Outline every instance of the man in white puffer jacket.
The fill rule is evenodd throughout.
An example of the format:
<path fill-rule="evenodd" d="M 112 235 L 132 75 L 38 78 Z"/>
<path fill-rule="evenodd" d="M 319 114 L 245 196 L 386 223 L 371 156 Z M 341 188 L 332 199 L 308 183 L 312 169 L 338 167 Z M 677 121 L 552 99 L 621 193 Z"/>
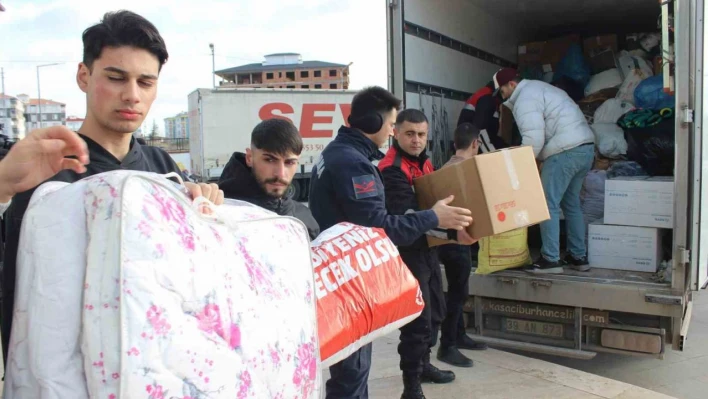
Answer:
<path fill-rule="evenodd" d="M 524 80 L 519 77 L 516 70 L 509 68 L 503 68 L 494 75 L 495 88 L 507 102 L 503 104 L 511 109 L 522 137 L 522 145 L 529 145 L 533 147 L 536 159 L 543 162 L 541 178 L 551 219 L 541 224 L 542 245 L 541 256 L 526 270 L 533 273 L 562 273 L 564 264 L 575 270 L 586 271 L 590 269 L 588 262 L 585 241 L 585 227 L 580 200 L 580 193 L 583 182 L 587 174 L 591 169 L 594 157 L 594 135 L 578 105 L 562 90 L 542 81 Z M 563 262 L 560 258 L 560 212 L 562 208 L 566 223 L 568 253 Z"/>

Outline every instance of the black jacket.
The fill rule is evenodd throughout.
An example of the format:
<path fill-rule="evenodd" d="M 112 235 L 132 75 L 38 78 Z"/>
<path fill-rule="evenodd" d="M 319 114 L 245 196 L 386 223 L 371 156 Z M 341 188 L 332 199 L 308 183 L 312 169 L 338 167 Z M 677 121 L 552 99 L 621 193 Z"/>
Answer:
<path fill-rule="evenodd" d="M 480 135 L 480 139 L 481 143 L 480 150 L 483 153 L 489 152 L 500 149 L 507 148 L 508 144 L 499 135 L 499 125 L 498 104 L 493 95 L 489 94 L 478 98 L 474 111 L 467 106 L 462 110 L 458 119 L 457 126 L 466 123 L 470 123 L 482 131 Z"/>
<path fill-rule="evenodd" d="M 386 207 L 391 214 L 402 215 L 412 211 L 419 211 L 418 201 L 414 190 L 401 167 L 394 164 L 383 168 L 382 173 L 386 197 Z M 438 267 L 439 263 L 436 249 L 428 246 L 426 232 L 422 232 L 411 245 L 398 246 L 402 258 L 408 267 L 417 275 L 417 271 Z M 418 165 L 421 171 L 428 158 L 425 152 L 417 157 L 407 154 L 394 141 L 394 148 L 400 156 Z"/>
<path fill-rule="evenodd" d="M 371 161 L 383 159 L 383 154 L 374 143 L 358 130 L 342 126 L 334 140 L 327 145 L 313 169 L 310 190 L 310 209 L 323 230 L 338 223 L 347 222 L 362 226 L 383 228 L 395 245 L 410 245 L 423 234 L 438 225 L 437 215 L 431 210 L 410 213 L 405 215 L 391 215 L 386 208 L 386 201 L 381 174 L 377 167 Z"/>
<path fill-rule="evenodd" d="M 254 176 L 251 169 L 246 163 L 245 154 L 236 152 L 232 156 L 223 171 L 218 183 L 220 189 L 223 190 L 226 198 L 241 200 L 261 207 L 276 213 L 282 216 L 290 216 L 298 219 L 306 225 L 311 239 L 315 239 L 319 234 L 320 230 L 318 225 L 309 209 L 304 205 L 294 200 L 291 193 L 280 199 L 276 199 L 267 195 L 259 185 Z"/>
<path fill-rule="evenodd" d="M 78 174 L 70 170 L 64 170 L 48 180 L 72 183 L 87 177 L 108 171 L 121 170 L 147 171 L 164 174 L 174 172 L 180 173 L 179 168 L 167 152 L 155 147 L 141 146 L 133 137 L 130 150 L 122 162 L 94 141 L 85 136 L 81 135 L 88 147 L 90 162 L 85 173 Z M 1 329 L 4 359 L 6 362 L 10 335 L 14 302 L 16 270 L 16 261 L 22 221 L 34 189 L 16 195 L 5 215 L 6 241 L 3 267 L 0 276 L 2 291 Z"/>

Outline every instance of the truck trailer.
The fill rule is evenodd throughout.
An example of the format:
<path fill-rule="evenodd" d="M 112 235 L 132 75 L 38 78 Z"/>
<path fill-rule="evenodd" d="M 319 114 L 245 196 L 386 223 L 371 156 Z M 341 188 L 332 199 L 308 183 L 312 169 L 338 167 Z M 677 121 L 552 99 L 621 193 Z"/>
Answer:
<path fill-rule="evenodd" d="M 300 158 L 300 169 L 293 181 L 294 198 L 300 201 L 306 201 L 309 190 L 309 180 L 312 168 L 325 146 L 335 137 L 340 126 L 345 125 L 350 112 L 350 107 L 355 91 L 341 90 L 267 89 L 220 88 L 216 89 L 197 89 L 188 95 L 188 108 L 190 128 L 190 172 L 202 181 L 217 181 L 234 151 L 244 152 L 250 145 L 251 132 L 256 125 L 263 120 L 271 118 L 289 119 L 299 130 L 304 142 L 304 148 Z"/>
<path fill-rule="evenodd" d="M 493 74 L 503 67 L 516 67 L 527 42 L 542 41 L 571 33 L 585 37 L 613 33 L 624 36 L 634 32 L 661 32 L 664 88 L 675 95 L 675 146 L 673 206 L 673 227 L 665 230 L 672 243 L 668 256 L 671 281 L 658 279 L 656 273 L 619 270 L 597 267 L 586 273 L 567 270 L 561 275 L 534 275 L 511 269 L 486 275 L 472 274 L 469 280 L 469 298 L 465 307 L 468 328 L 474 339 L 500 347 L 586 359 L 605 352 L 661 358 L 667 349 L 684 350 L 692 309 L 692 299 L 708 282 L 708 212 L 708 171 L 708 140 L 703 140 L 702 119 L 707 116 L 704 104 L 704 2 L 700 0 L 592 0 L 553 0 L 531 1 L 505 0 L 448 0 L 441 2 L 422 0 L 386 0 L 387 20 L 389 90 L 405 101 L 405 107 L 422 109 L 439 127 L 434 142 L 448 142 L 466 99 L 492 79 Z"/>

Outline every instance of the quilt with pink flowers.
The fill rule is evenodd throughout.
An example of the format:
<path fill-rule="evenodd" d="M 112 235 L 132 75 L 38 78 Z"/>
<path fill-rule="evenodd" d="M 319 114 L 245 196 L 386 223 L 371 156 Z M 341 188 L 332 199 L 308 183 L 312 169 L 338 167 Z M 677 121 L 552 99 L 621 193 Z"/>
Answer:
<path fill-rule="evenodd" d="M 171 399 L 232 398 L 319 398 L 321 382 L 311 258 L 307 230 L 298 220 L 278 216 L 258 207 L 236 201 L 217 207 L 202 203 L 198 208 L 176 185 L 160 175 L 121 171 L 94 176 L 48 193 L 27 211 L 25 224 L 32 224 L 33 215 L 47 215 L 41 210 L 67 194 L 81 203 L 85 221 L 84 265 L 73 264 L 75 279 L 81 279 L 81 292 L 66 292 L 51 299 L 58 303 L 65 300 L 67 310 L 80 314 L 80 327 L 61 339 L 78 344 L 74 348 L 67 344 L 62 364 L 52 368 L 74 370 L 81 361 L 84 383 L 70 397 Z M 55 336 L 31 333 L 16 337 L 14 325 L 12 342 L 27 349 L 15 350 L 15 364 L 30 365 L 52 361 L 33 349 L 33 341 Z M 34 253 L 46 250 L 42 245 L 21 241 L 25 262 L 32 266 Z M 24 309 L 24 324 L 44 325 L 42 311 Z M 9 384 L 20 385 L 33 370 L 16 368 Z M 41 274 L 25 281 L 24 294 L 42 284 Z M 61 394 L 32 397 L 68 397 L 65 386 Z M 40 366 L 39 374 L 47 376 L 47 367 Z M 44 266 L 42 273 L 52 272 Z"/>

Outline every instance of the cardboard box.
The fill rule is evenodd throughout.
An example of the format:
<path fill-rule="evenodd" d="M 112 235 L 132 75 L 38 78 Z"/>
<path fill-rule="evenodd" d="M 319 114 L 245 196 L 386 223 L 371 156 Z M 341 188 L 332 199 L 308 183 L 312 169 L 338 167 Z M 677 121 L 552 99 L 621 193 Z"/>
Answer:
<path fill-rule="evenodd" d="M 572 45 L 575 44 L 581 45 L 581 40 L 579 35 L 573 34 L 546 41 L 545 45 L 542 52 L 542 64 L 551 64 L 554 68 L 556 64 L 562 60 Z"/>
<path fill-rule="evenodd" d="M 542 42 L 531 42 L 523 44 L 518 47 L 518 65 L 533 65 L 541 63 L 541 55 L 545 42 L 541 41 Z"/>
<path fill-rule="evenodd" d="M 613 34 L 609 35 L 605 35 L 589 37 L 583 40 L 583 47 L 584 53 L 588 58 L 592 58 L 594 54 L 597 54 L 605 51 L 608 49 L 616 53 L 618 52 L 618 40 L 617 35 Z"/>
<path fill-rule="evenodd" d="M 655 75 L 659 75 L 663 73 L 663 58 L 660 56 L 655 56 L 652 63 L 654 76 Z"/>
<path fill-rule="evenodd" d="M 598 268 L 655 273 L 662 260 L 661 251 L 661 230 L 656 228 L 608 225 L 601 220 L 589 224 L 588 245 L 588 255 L 590 266 L 594 268 Z"/>
<path fill-rule="evenodd" d="M 468 160 L 441 169 L 433 173 L 414 180 L 415 189 L 421 209 L 430 209 L 438 201 L 452 195 L 456 196 L 451 205 L 470 209 L 474 221 L 467 231 L 472 237 L 479 238 L 491 236 L 538 223 L 550 219 L 545 197 L 532 148 L 527 145 L 479 155 Z M 431 247 L 451 242 L 429 237 L 428 241 Z"/>
<path fill-rule="evenodd" d="M 572 44 L 581 44 L 580 35 L 569 35 L 549 40 L 524 43 L 518 47 L 518 61 L 519 67 L 534 65 L 542 68 L 544 72 L 552 72 L 555 66 L 565 55 Z"/>
<path fill-rule="evenodd" d="M 605 205 L 604 216 L 606 224 L 645 227 L 650 227 L 672 229 L 674 221 L 673 211 L 674 187 L 673 178 L 669 177 L 623 177 L 606 181 L 605 190 Z"/>
<path fill-rule="evenodd" d="M 603 35 L 586 38 L 583 43 L 584 54 L 588 60 L 594 75 L 617 67 L 616 59 L 615 58 L 618 51 L 618 43 L 616 35 Z"/>

